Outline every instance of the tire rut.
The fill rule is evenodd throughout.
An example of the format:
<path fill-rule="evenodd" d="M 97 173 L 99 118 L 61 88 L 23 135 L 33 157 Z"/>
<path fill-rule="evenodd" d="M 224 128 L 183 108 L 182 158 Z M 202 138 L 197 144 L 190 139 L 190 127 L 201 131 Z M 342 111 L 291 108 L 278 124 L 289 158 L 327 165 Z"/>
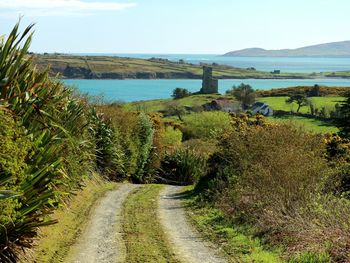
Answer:
<path fill-rule="evenodd" d="M 225 261 L 216 255 L 215 251 L 210 243 L 202 240 L 199 234 L 189 223 L 185 214 L 181 199 L 182 187 L 174 186 L 167 186 L 161 193 L 159 201 L 159 216 L 165 232 L 172 246 L 175 253 L 183 262 L 192 263 L 224 263 Z"/>
<path fill-rule="evenodd" d="M 100 201 L 94 210 L 87 225 L 82 234 L 78 242 L 71 249 L 68 258 L 65 262 L 72 263 L 104 263 L 125 262 L 125 247 L 122 236 L 121 216 L 122 205 L 128 194 L 140 186 L 138 185 L 124 184 L 115 190 L 108 192 Z"/>

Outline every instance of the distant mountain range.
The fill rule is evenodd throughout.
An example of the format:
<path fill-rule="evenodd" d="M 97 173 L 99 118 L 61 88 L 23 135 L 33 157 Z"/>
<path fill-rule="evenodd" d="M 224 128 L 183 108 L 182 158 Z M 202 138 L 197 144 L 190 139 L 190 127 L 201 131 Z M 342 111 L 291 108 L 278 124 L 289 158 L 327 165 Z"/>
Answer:
<path fill-rule="evenodd" d="M 251 48 L 228 52 L 224 56 L 249 57 L 350 57 L 350 41 L 344 41 L 340 42 L 336 42 L 309 46 L 295 49 L 268 50 L 260 48 Z"/>

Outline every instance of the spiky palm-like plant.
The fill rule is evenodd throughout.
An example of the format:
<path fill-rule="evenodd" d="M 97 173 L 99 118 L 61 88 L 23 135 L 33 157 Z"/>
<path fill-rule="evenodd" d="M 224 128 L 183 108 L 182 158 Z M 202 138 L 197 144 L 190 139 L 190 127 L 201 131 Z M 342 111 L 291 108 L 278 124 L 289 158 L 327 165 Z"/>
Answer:
<path fill-rule="evenodd" d="M 32 38 L 32 25 L 26 28 L 23 33 L 19 35 L 19 24 L 17 24 L 4 42 L 0 46 L 0 109 L 9 112 L 13 117 L 18 125 L 24 129 L 23 135 L 30 140 L 30 149 L 26 158 L 26 165 L 23 169 L 24 176 L 16 182 L 16 187 L 8 182 L 16 175 L 10 173 L 4 174 L 0 167 L 0 202 L 7 202 L 11 200 L 17 203 L 14 207 L 16 217 L 10 218 L 11 223 L 0 222 L 0 262 L 16 262 L 19 248 L 30 247 L 38 227 L 54 223 L 48 216 L 57 203 L 60 187 L 63 183 L 68 190 L 70 183 L 79 179 L 70 178 L 79 175 L 72 173 L 72 161 L 69 156 L 77 158 L 73 162 L 87 164 L 94 153 L 92 149 L 92 143 L 86 135 L 88 122 L 86 117 L 87 106 L 78 99 L 73 97 L 71 91 L 58 82 L 49 78 L 48 70 L 40 71 L 33 66 L 32 58 L 27 54 Z"/>

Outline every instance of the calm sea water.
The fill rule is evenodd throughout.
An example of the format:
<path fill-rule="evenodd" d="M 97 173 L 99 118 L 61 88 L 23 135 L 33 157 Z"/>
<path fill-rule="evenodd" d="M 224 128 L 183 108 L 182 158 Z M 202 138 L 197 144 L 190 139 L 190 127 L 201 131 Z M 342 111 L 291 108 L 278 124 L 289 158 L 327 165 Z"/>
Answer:
<path fill-rule="evenodd" d="M 201 62 L 208 63 L 216 63 L 229 65 L 242 68 L 254 67 L 258 70 L 267 71 L 278 69 L 284 72 L 330 72 L 335 71 L 350 70 L 350 58 L 315 58 L 299 57 L 295 58 L 285 57 L 224 57 L 219 55 L 177 54 L 78 54 L 81 55 L 102 55 L 141 58 L 146 59 L 153 57 L 163 58 L 175 61 L 182 59 L 187 62 L 197 64 Z M 134 101 L 155 99 L 170 98 L 173 89 L 177 87 L 185 88 L 193 92 L 199 90 L 201 86 L 201 80 L 64 80 L 67 84 L 75 86 L 81 91 L 93 95 L 103 95 L 105 99 L 111 101 L 120 100 L 129 102 Z M 256 80 L 252 79 L 240 80 L 219 80 L 219 91 L 223 93 L 234 85 L 238 85 L 243 82 L 251 85 L 256 89 L 264 89 L 279 88 L 302 85 L 312 85 L 317 84 L 331 86 L 350 86 L 350 80 L 342 79 L 325 79 L 303 80 Z"/>
<path fill-rule="evenodd" d="M 201 80 L 63 80 L 66 84 L 77 87 L 81 92 L 104 97 L 108 101 L 126 101 L 124 102 L 170 98 L 173 90 L 177 87 L 185 88 L 193 92 L 198 91 L 201 86 Z M 274 80 L 252 79 L 246 79 L 242 80 L 238 79 L 232 80 L 219 80 L 219 91 L 223 93 L 234 85 L 238 85 L 242 83 L 250 84 L 254 89 L 262 89 L 281 88 L 302 85 L 312 85 L 316 84 L 330 86 L 346 86 L 350 87 L 350 79 L 323 79 L 301 80 Z"/>
<path fill-rule="evenodd" d="M 305 73 L 320 72 L 328 72 L 350 70 L 350 58 L 321 58 L 299 57 L 226 57 L 219 55 L 210 55 L 206 54 L 202 55 L 198 54 L 99 54 L 78 54 L 81 55 L 102 55 L 115 56 L 139 58 L 148 59 L 152 57 L 167 59 L 174 61 L 178 61 L 182 59 L 187 62 L 197 64 L 201 62 L 206 63 L 214 63 L 212 62 L 243 68 L 254 67 L 258 70 L 267 71 L 280 70 L 283 72 L 301 72 Z"/>

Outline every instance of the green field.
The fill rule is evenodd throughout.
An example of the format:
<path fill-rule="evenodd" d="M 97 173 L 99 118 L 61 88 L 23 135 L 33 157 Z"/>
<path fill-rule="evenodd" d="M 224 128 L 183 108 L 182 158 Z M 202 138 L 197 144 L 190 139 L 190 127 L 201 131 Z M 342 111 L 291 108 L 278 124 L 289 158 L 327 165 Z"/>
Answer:
<path fill-rule="evenodd" d="M 149 112 L 164 111 L 168 104 L 175 103 L 181 106 L 190 106 L 188 107 L 200 106 L 213 100 L 221 97 L 225 97 L 227 96 L 219 95 L 212 94 L 210 95 L 195 95 L 176 100 L 170 99 L 151 100 L 147 101 L 134 102 L 125 104 L 125 108 L 137 110 L 141 109 L 145 111 Z"/>
<path fill-rule="evenodd" d="M 232 97 L 225 95 L 217 95 L 194 95 L 182 99 L 174 100 L 170 99 L 156 100 L 128 103 L 123 106 L 131 110 L 143 110 L 149 112 L 157 112 L 166 110 L 168 105 L 175 103 L 181 106 L 186 106 L 191 107 L 200 106 L 213 100 L 222 97 L 233 99 Z M 289 123 L 306 129 L 307 130 L 322 133 L 330 132 L 331 133 L 338 132 L 338 129 L 330 124 L 320 120 L 313 119 L 297 116 L 283 116 L 285 117 L 269 118 L 270 121 L 282 123 Z M 288 97 L 262 97 L 257 99 L 257 101 L 261 101 L 267 103 L 275 110 L 296 111 L 297 107 L 297 103 L 288 104 L 285 102 Z M 336 103 L 340 103 L 344 99 L 343 97 L 330 96 L 326 97 L 312 97 L 311 100 L 315 107 L 319 109 L 319 110 L 324 106 L 327 112 L 333 111 Z M 306 106 L 301 108 L 300 113 L 310 113 L 310 106 Z"/>
<path fill-rule="evenodd" d="M 268 117 L 268 121 L 276 123 L 285 123 L 297 126 L 309 131 L 317 133 L 335 133 L 339 131 L 336 127 L 329 123 L 319 120 L 307 118 L 299 116 L 284 116 L 276 118 L 272 117 Z"/>
<path fill-rule="evenodd" d="M 265 97 L 263 98 L 259 98 L 256 100 L 261 101 L 267 103 L 274 110 L 295 111 L 297 110 L 298 106 L 296 103 L 288 104 L 285 102 L 288 97 Z M 311 101 L 315 108 L 322 109 L 320 108 L 324 107 L 328 110 L 334 110 L 335 103 L 339 103 L 345 99 L 342 97 L 336 97 L 330 96 L 328 97 L 314 97 L 310 98 Z M 305 113 L 310 113 L 310 107 L 307 106 L 300 108 L 300 112 Z"/>

